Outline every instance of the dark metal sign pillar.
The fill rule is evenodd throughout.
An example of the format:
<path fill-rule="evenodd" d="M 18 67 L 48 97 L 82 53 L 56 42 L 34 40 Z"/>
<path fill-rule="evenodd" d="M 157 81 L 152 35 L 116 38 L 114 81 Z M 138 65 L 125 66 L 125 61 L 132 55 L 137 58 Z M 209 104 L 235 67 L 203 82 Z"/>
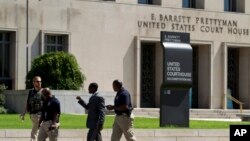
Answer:
<path fill-rule="evenodd" d="M 164 52 L 163 61 L 163 83 L 161 88 L 160 103 L 160 127 L 168 126 L 172 126 L 189 127 L 189 90 L 192 86 L 192 48 L 190 45 L 190 37 L 189 33 L 164 32 L 161 32 L 161 43 L 163 47 Z"/>

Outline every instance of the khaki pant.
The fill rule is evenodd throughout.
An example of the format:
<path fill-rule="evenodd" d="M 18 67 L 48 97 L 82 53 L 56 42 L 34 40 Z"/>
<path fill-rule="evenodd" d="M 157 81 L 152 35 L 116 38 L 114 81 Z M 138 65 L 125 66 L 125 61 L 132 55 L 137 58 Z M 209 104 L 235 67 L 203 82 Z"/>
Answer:
<path fill-rule="evenodd" d="M 58 128 L 51 130 L 49 130 L 49 128 L 52 124 L 52 121 L 43 121 L 41 125 L 39 130 L 38 141 L 46 141 L 46 138 L 49 138 L 49 141 L 57 141 L 58 135 Z"/>
<path fill-rule="evenodd" d="M 31 141 L 36 141 L 37 137 L 38 129 L 39 120 L 40 116 L 39 114 L 30 114 L 30 118 L 32 122 L 31 138 Z"/>
<path fill-rule="evenodd" d="M 134 117 L 132 113 L 130 117 L 129 117 L 126 115 L 116 115 L 115 120 L 113 125 L 113 129 L 111 139 L 111 141 L 120 141 L 122 134 L 123 132 L 124 134 L 124 135 L 127 141 L 136 141 L 136 140 L 133 129 L 133 123 Z"/>

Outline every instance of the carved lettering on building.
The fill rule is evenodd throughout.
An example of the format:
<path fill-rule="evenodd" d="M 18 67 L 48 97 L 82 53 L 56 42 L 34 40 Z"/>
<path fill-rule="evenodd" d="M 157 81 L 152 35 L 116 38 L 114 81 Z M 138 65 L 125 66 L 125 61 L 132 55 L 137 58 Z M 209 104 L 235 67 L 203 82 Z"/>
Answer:
<path fill-rule="evenodd" d="M 203 33 L 222 34 L 222 33 L 230 35 L 232 35 L 249 36 L 249 28 L 239 27 L 238 22 L 237 20 L 232 20 L 215 18 L 199 17 L 195 17 L 179 15 L 156 14 L 152 13 L 151 14 L 149 20 L 138 20 L 138 27 L 143 29 L 152 29 L 167 30 L 183 32 L 194 32 L 199 31 Z"/>

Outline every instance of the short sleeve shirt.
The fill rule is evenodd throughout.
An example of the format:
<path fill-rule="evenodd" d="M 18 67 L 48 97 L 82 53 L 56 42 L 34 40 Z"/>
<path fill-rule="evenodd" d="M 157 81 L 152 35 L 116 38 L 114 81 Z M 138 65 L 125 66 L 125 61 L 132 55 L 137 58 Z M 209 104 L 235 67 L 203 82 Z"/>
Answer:
<path fill-rule="evenodd" d="M 43 116 L 45 121 L 52 120 L 53 120 L 54 116 L 56 113 L 59 114 L 60 114 L 61 110 L 60 112 L 60 103 L 58 99 L 53 96 L 50 100 L 46 101 L 44 101 L 43 106 L 42 112 L 42 116 Z"/>
<path fill-rule="evenodd" d="M 128 107 L 132 107 L 131 101 L 130 94 L 128 91 L 123 88 L 121 88 L 121 90 L 117 92 L 114 102 L 114 104 L 115 106 L 128 105 Z M 115 111 L 116 114 L 120 114 L 125 113 L 130 111 L 128 110 L 124 111 L 120 111 L 116 110 Z"/>

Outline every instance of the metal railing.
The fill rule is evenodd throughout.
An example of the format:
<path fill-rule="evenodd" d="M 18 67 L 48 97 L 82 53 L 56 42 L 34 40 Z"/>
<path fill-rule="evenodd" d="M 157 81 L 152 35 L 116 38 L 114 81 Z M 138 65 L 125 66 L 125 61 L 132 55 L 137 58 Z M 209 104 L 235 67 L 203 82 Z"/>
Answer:
<path fill-rule="evenodd" d="M 238 100 L 229 94 L 227 94 L 227 98 L 231 99 L 233 102 L 237 103 L 240 107 L 240 113 L 242 113 L 243 107 L 243 105 L 244 103 Z"/>

